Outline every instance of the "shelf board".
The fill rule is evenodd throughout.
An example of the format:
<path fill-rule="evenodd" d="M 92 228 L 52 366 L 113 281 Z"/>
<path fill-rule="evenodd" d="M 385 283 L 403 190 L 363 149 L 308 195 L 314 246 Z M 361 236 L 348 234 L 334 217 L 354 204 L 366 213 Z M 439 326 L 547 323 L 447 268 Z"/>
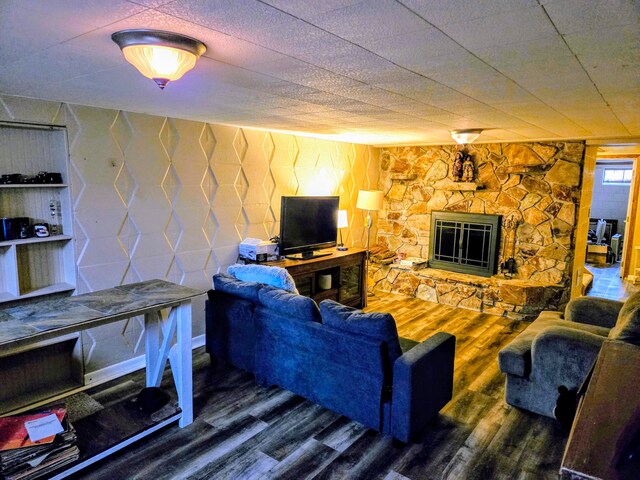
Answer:
<path fill-rule="evenodd" d="M 62 183 L 60 184 L 0 184 L 0 189 L 5 188 L 65 188 L 69 186 L 68 184 Z"/>
<path fill-rule="evenodd" d="M 0 292 L 0 303 L 12 301 L 16 300 L 20 298 L 13 294 L 12 294 L 5 291 L 4 292 Z"/>
<path fill-rule="evenodd" d="M 55 396 L 78 388 L 82 386 L 80 383 L 72 379 L 66 379 L 62 380 L 57 380 L 53 384 L 26 392 L 21 395 L 8 399 L 4 399 L 0 410 L 0 414 L 4 414 L 20 408 Z"/>
<path fill-rule="evenodd" d="M 72 239 L 74 237 L 67 235 L 55 235 L 47 237 L 33 237 L 25 239 L 12 240 L 4 241 L 0 242 L 0 247 L 5 246 L 31 244 L 50 242 L 63 241 L 67 241 Z"/>
<path fill-rule="evenodd" d="M 54 284 L 41 288 L 32 290 L 21 294 L 17 299 L 21 299 L 62 292 L 75 290 L 75 286 L 68 283 L 61 282 Z"/>

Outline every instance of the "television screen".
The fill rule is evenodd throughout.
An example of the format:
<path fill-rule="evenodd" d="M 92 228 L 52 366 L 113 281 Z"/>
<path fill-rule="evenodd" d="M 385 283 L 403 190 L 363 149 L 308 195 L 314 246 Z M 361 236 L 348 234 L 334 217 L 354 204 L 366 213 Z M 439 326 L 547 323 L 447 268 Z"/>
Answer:
<path fill-rule="evenodd" d="M 280 254 L 287 256 L 295 254 L 303 254 L 297 258 L 309 258 L 314 257 L 312 251 L 336 246 L 337 228 L 337 214 L 339 206 L 339 196 L 283 196 L 281 204 L 280 233 Z"/>

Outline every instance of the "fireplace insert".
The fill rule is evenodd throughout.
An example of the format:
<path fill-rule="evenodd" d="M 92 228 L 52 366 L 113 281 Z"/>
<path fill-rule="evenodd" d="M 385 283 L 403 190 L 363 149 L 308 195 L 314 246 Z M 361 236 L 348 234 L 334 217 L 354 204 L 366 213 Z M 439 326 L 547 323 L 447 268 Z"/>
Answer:
<path fill-rule="evenodd" d="M 429 257 L 429 266 L 434 268 L 489 277 L 496 273 L 501 216 L 483 214 L 437 211 L 433 211 L 431 218 L 431 223 Z"/>

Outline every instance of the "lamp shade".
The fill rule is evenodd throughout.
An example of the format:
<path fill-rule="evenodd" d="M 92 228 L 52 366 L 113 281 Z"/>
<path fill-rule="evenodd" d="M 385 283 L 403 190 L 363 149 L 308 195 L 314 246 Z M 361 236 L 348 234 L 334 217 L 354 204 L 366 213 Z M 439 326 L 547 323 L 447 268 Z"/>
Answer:
<path fill-rule="evenodd" d="M 338 214 L 337 227 L 340 228 L 344 228 L 348 227 L 348 223 L 347 212 L 346 210 L 338 210 Z"/>
<path fill-rule="evenodd" d="M 383 192 L 378 190 L 359 190 L 356 207 L 360 209 L 372 211 L 377 211 L 382 209 L 384 196 Z"/>
<path fill-rule="evenodd" d="M 483 131 L 482 129 L 466 129 L 462 130 L 455 130 L 451 131 L 451 135 L 452 139 L 456 141 L 459 144 L 464 144 L 471 143 L 477 139 Z"/>
<path fill-rule="evenodd" d="M 201 42 L 193 38 L 164 31 L 148 30 L 124 30 L 112 34 L 112 39 L 121 49 L 125 59 L 139 70 L 142 75 L 155 81 L 162 90 L 168 82 L 177 80 L 194 67 L 198 59 L 206 50 L 206 46 Z"/>

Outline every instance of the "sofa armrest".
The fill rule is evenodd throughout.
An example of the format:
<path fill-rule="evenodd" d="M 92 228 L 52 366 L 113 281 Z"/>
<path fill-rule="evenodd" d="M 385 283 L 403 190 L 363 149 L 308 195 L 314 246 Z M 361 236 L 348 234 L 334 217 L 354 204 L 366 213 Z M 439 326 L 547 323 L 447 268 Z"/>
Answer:
<path fill-rule="evenodd" d="M 408 442 L 418 436 L 446 403 L 452 398 L 455 345 L 455 336 L 443 332 L 439 332 L 402 355 L 394 362 L 391 413 L 391 425 L 390 432 L 393 437 L 404 442 Z"/>
<path fill-rule="evenodd" d="M 565 319 L 569 321 L 611 328 L 615 325 L 619 312 L 623 305 L 623 302 L 597 297 L 579 297 L 570 301 L 565 308 Z"/>
<path fill-rule="evenodd" d="M 563 385 L 570 389 L 579 388 L 587 376 L 597 357 L 603 342 L 606 338 L 599 335 L 561 326 L 554 326 L 543 330 L 534 340 L 532 346 L 532 370 L 531 377 L 548 391 L 556 393 L 558 387 Z"/>

